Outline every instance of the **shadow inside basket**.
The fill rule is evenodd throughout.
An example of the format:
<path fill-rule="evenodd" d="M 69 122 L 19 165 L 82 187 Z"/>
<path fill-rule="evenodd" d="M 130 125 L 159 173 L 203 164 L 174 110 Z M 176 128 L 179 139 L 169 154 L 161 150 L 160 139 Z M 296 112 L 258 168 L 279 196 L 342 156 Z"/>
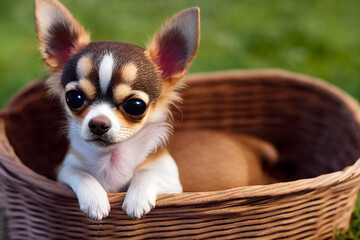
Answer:
<path fill-rule="evenodd" d="M 360 134 L 357 105 L 351 98 L 337 89 L 325 83 L 308 79 L 302 76 L 280 72 L 260 72 L 254 73 L 241 73 L 235 72 L 224 74 L 195 75 L 187 79 L 187 88 L 182 91 L 183 103 L 179 106 L 181 111 L 174 109 L 174 114 L 176 121 L 175 130 L 197 128 L 216 129 L 229 132 L 250 134 L 272 142 L 278 150 L 280 155 L 279 164 L 270 171 L 272 175 L 284 181 L 313 177 L 341 170 L 353 164 L 360 157 Z M 28 167 L 41 175 L 51 179 L 55 179 L 55 169 L 62 160 L 67 150 L 68 143 L 66 136 L 66 117 L 57 99 L 48 96 L 43 83 L 37 82 L 27 87 L 13 98 L 0 116 L 5 121 L 6 133 L 10 143 L 19 158 Z"/>

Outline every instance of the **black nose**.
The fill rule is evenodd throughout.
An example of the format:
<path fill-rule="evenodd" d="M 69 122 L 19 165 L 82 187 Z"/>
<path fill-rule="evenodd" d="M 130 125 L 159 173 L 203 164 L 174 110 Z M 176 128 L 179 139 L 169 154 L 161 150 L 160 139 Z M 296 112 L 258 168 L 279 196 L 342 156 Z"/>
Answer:
<path fill-rule="evenodd" d="M 90 120 L 90 121 L 88 125 L 92 133 L 99 136 L 104 134 L 105 133 L 109 130 L 111 126 L 111 122 L 110 119 L 105 116 L 101 115 Z"/>

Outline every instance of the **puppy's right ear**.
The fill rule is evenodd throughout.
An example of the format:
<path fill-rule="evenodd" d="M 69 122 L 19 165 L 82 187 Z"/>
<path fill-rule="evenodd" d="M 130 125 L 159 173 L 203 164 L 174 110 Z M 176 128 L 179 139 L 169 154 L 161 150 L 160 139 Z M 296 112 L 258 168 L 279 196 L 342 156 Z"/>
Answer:
<path fill-rule="evenodd" d="M 37 36 L 41 53 L 45 62 L 53 72 L 61 70 L 66 62 L 68 61 L 71 56 L 79 51 L 89 43 L 90 39 L 89 35 L 64 6 L 56 0 L 35 0 L 35 15 Z"/>

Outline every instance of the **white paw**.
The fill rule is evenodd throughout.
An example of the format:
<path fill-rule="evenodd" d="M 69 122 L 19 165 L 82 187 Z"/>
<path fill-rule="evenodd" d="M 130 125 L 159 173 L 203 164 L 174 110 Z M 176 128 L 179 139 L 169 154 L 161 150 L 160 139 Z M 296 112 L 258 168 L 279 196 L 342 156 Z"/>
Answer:
<path fill-rule="evenodd" d="M 110 204 L 107 195 L 106 191 L 102 188 L 93 188 L 91 189 L 83 189 L 78 195 L 78 200 L 80 207 L 81 210 L 91 218 L 95 220 L 100 220 L 108 216 L 110 211 Z"/>
<path fill-rule="evenodd" d="M 127 214 L 129 216 L 137 219 L 148 213 L 151 209 L 155 207 L 156 197 L 156 193 L 155 191 L 140 189 L 133 189 L 129 188 L 127 192 L 123 203 L 122 208 Z"/>

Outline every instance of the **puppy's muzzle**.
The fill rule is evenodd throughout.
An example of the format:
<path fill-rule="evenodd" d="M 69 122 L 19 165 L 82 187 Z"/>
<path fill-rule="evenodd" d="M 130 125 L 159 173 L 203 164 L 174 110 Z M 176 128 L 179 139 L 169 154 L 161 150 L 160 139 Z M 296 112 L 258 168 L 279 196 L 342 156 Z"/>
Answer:
<path fill-rule="evenodd" d="M 98 136 L 100 136 L 107 132 L 111 127 L 111 122 L 109 118 L 103 115 L 101 115 L 90 120 L 88 124 L 89 127 L 92 133 Z"/>

